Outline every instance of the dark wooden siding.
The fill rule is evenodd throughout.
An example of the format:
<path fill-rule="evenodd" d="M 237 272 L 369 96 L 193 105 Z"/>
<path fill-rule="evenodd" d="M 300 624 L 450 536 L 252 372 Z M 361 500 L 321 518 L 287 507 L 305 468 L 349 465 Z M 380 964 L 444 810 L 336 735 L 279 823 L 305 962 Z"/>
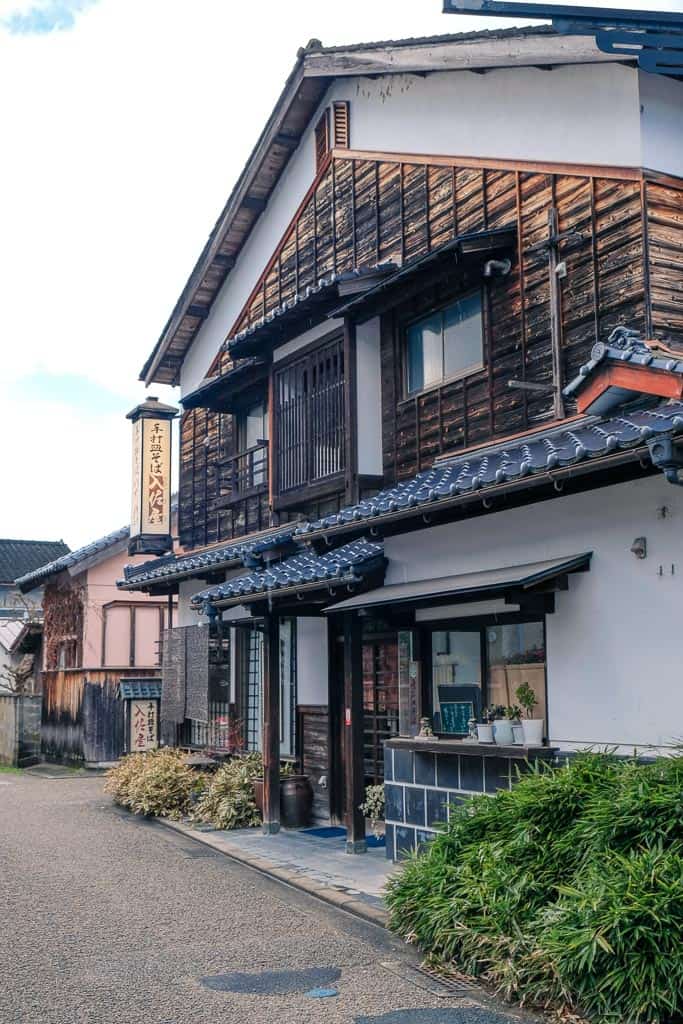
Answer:
<path fill-rule="evenodd" d="M 649 264 L 650 292 L 653 336 L 658 339 L 673 342 L 678 346 L 683 346 L 683 183 L 659 183 L 649 182 L 645 185 L 647 216 L 646 226 L 649 252 Z"/>
<path fill-rule="evenodd" d="M 314 822 L 320 823 L 329 821 L 330 812 L 329 804 L 328 717 L 328 706 L 299 706 L 298 711 L 298 728 L 297 733 L 303 774 L 308 775 L 313 787 L 314 796 L 312 816 Z M 318 784 L 323 776 L 327 779 L 327 787 L 323 788 Z"/>
<path fill-rule="evenodd" d="M 486 368 L 403 403 L 398 320 L 382 318 L 382 391 L 384 480 L 388 484 L 429 466 L 436 455 L 523 430 L 551 416 L 548 396 L 508 389 L 511 377 L 549 383 L 551 375 L 549 264 L 527 250 L 547 237 L 549 208 L 557 207 L 560 231 L 579 230 L 586 236 L 582 246 L 563 253 L 569 272 L 562 284 L 562 372 L 565 383 L 576 373 L 597 338 L 604 339 L 621 323 L 683 345 L 683 293 L 679 284 L 683 259 L 683 200 L 675 184 L 643 180 L 638 171 L 539 168 L 422 157 L 406 158 L 338 151 L 324 164 L 234 325 L 226 324 L 226 335 L 232 336 L 330 273 L 390 261 L 400 262 L 428 252 L 465 233 L 513 225 L 519 242 L 511 276 L 491 283 L 486 302 Z M 230 439 L 231 417 L 196 411 L 182 419 L 180 541 L 191 548 L 262 529 L 272 522 L 267 493 L 221 509 L 215 469 L 224 436 Z M 211 368 L 226 370 L 230 359 L 223 353 Z M 325 503 L 336 507 L 344 495 L 328 496 Z M 315 515 L 313 502 L 297 511 Z"/>

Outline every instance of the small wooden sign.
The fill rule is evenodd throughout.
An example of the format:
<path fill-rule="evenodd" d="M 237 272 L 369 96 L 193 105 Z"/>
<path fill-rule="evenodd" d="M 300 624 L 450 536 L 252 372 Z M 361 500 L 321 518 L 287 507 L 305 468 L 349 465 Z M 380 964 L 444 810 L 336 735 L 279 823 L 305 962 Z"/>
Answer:
<path fill-rule="evenodd" d="M 131 700 L 129 712 L 130 732 L 130 751 L 135 752 L 141 752 L 154 749 L 158 746 L 158 700 Z"/>

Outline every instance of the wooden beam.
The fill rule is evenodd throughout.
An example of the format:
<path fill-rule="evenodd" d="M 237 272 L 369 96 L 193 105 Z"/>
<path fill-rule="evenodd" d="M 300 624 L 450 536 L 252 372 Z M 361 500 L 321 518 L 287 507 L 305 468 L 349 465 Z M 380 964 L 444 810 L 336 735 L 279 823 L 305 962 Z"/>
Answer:
<path fill-rule="evenodd" d="M 264 631 L 263 668 L 263 752 L 264 774 L 263 819 L 263 834 L 276 834 L 280 828 L 280 728 L 279 633 L 279 617 L 275 614 L 266 614 L 265 618 Z"/>
<path fill-rule="evenodd" d="M 357 396 L 356 335 L 355 326 L 347 315 L 344 320 L 344 336 L 343 345 L 346 385 L 344 389 L 344 421 L 345 467 L 345 503 L 353 506 L 359 501 L 357 427 L 358 419 Z"/>
<path fill-rule="evenodd" d="M 362 674 L 362 646 L 361 619 L 353 613 L 345 613 L 343 618 L 344 636 L 343 648 L 344 654 L 344 728 L 346 807 L 346 824 L 347 830 L 346 853 L 357 854 L 366 852 L 365 819 L 360 807 L 364 797 L 364 778 L 363 745 L 364 721 Z"/>
<path fill-rule="evenodd" d="M 231 269 L 234 267 L 236 260 L 234 256 L 220 253 L 216 253 L 213 258 L 212 262 L 227 269 Z"/>
<path fill-rule="evenodd" d="M 243 207 L 257 213 L 262 212 L 265 208 L 267 201 L 265 198 L 250 196 L 245 196 L 242 202 Z"/>
<path fill-rule="evenodd" d="M 279 132 L 274 136 L 273 143 L 287 149 L 294 150 L 298 147 L 301 137 L 297 135 L 285 132 Z"/>
<path fill-rule="evenodd" d="M 197 304 L 192 304 L 188 306 L 187 313 L 188 316 L 205 319 L 209 316 L 210 311 L 210 307 Z"/>

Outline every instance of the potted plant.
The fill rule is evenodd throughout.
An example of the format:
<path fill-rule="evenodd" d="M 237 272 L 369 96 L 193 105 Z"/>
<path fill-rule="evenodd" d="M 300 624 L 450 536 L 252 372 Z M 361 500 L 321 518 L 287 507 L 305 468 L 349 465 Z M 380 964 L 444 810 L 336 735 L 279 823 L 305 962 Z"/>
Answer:
<path fill-rule="evenodd" d="M 532 718 L 533 712 L 538 703 L 535 693 L 527 682 L 523 682 L 517 689 L 515 693 L 516 699 L 527 714 L 522 723 L 524 742 L 526 746 L 541 746 L 543 742 L 543 729 L 544 723 L 542 718 Z"/>
<path fill-rule="evenodd" d="M 385 818 L 385 792 L 383 784 L 367 786 L 365 790 L 365 801 L 360 805 L 360 809 L 369 821 L 371 830 L 375 837 L 379 839 L 384 834 L 385 830 L 384 820 Z"/>
<path fill-rule="evenodd" d="M 492 709 L 484 708 L 482 712 L 482 722 L 477 724 L 477 738 L 480 743 L 494 743 L 493 721 L 495 712 Z"/>
<path fill-rule="evenodd" d="M 505 708 L 501 705 L 492 705 L 488 710 L 490 720 L 492 724 L 494 742 L 500 745 L 506 745 L 512 743 L 512 734 L 511 727 L 505 716 Z"/>
<path fill-rule="evenodd" d="M 521 708 L 517 705 L 512 705 L 505 708 L 505 715 L 509 722 L 511 727 L 513 745 L 522 745 L 524 741 L 523 730 L 523 726 L 521 722 Z"/>

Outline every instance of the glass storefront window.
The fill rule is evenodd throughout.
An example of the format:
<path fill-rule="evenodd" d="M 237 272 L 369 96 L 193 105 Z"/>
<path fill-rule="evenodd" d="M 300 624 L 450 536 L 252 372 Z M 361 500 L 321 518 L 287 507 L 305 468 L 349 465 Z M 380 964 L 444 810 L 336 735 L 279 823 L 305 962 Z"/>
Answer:
<path fill-rule="evenodd" d="M 533 717 L 546 719 L 546 681 L 545 677 L 546 659 L 543 622 L 526 622 L 486 627 L 487 662 L 488 666 L 488 702 L 492 705 L 499 704 L 505 706 L 517 704 L 515 692 L 520 685 L 526 682 L 535 693 L 538 703 Z"/>
<path fill-rule="evenodd" d="M 481 637 L 480 629 L 469 631 L 433 631 L 431 637 L 432 684 L 435 731 L 457 735 L 466 735 L 468 719 L 479 716 L 481 711 L 482 681 Z"/>

